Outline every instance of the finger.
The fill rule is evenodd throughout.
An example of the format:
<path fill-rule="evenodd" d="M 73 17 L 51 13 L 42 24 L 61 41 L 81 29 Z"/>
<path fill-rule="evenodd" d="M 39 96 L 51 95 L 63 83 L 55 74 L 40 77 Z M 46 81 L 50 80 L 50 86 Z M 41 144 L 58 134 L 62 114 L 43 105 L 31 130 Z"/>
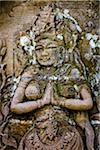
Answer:
<path fill-rule="evenodd" d="M 53 88 L 51 83 L 48 83 L 46 89 L 45 88 L 45 93 L 49 93 L 48 94 L 52 93 Z"/>

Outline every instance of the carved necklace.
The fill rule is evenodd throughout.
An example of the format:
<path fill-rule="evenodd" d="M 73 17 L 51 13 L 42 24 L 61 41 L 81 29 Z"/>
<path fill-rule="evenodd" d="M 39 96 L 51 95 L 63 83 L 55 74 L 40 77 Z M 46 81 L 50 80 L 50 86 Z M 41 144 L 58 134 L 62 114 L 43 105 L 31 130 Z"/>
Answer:
<path fill-rule="evenodd" d="M 29 80 L 27 79 L 32 80 L 37 80 L 38 81 L 42 80 L 51 81 L 49 80 L 54 81 L 67 81 L 65 82 L 76 80 L 80 80 L 78 79 L 84 80 L 84 76 L 82 75 L 80 75 L 80 73 L 78 69 L 76 68 L 72 68 L 71 64 L 67 64 L 67 66 L 65 67 L 60 68 L 52 73 L 51 75 L 51 73 L 49 74 L 50 73 L 44 74 L 45 71 L 42 71 L 42 73 L 38 73 L 32 77 L 22 77 L 21 80 Z M 71 76 L 69 72 L 72 70 L 70 69 L 73 69 L 73 72 Z"/>

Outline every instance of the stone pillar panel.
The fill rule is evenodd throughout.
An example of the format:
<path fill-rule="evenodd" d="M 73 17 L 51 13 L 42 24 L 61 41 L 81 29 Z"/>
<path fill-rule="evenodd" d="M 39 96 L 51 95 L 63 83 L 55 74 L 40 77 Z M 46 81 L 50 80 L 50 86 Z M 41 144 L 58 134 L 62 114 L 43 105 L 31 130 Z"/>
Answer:
<path fill-rule="evenodd" d="M 78 150 L 92 150 L 96 149 L 99 150 L 99 135 L 98 133 L 100 124 L 99 103 L 99 55 L 100 41 L 98 33 L 99 29 L 99 2 L 93 1 L 71 1 L 67 0 L 63 1 L 50 1 L 46 0 L 42 1 L 38 0 L 38 1 L 33 0 L 27 1 L 21 0 L 23 1 L 1 1 L 0 4 L 0 98 L 1 96 L 0 103 L 0 149 L 11 150 L 36 150 Z"/>

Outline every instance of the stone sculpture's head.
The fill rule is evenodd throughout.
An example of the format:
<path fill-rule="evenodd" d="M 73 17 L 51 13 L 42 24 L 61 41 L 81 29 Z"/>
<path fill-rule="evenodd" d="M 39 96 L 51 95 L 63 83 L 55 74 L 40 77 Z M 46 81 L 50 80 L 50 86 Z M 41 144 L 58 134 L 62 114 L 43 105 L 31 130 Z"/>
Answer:
<path fill-rule="evenodd" d="M 61 41 L 57 40 L 57 37 L 54 31 L 54 29 L 50 30 L 49 32 L 43 33 L 40 35 L 40 38 L 37 42 L 35 50 L 38 63 L 41 65 L 46 66 L 51 66 L 55 64 L 57 60 L 57 53 L 59 53 L 59 48 L 60 50 L 61 45 L 63 45 L 63 41 Z"/>
<path fill-rule="evenodd" d="M 59 53 L 59 51 L 60 47 L 64 46 L 63 34 L 61 38 L 61 35 L 63 31 L 62 26 L 64 27 L 65 26 L 60 24 L 61 21 L 60 20 L 58 24 L 56 28 L 56 25 L 55 16 L 53 11 L 51 7 L 45 7 L 42 13 L 42 10 L 41 13 L 40 13 L 38 18 L 35 23 L 35 27 L 34 25 L 33 29 L 35 33 L 35 37 L 36 47 L 35 45 L 36 58 L 39 64 L 43 66 L 50 66 L 54 65 L 57 61 L 57 53 Z"/>
<path fill-rule="evenodd" d="M 60 66 L 60 69 L 63 65 L 64 64 L 69 64 L 74 65 L 75 69 L 78 65 L 80 67 L 78 59 L 78 56 L 75 48 L 76 46 L 76 42 L 78 38 L 78 31 L 79 33 L 81 29 L 79 27 L 75 19 L 69 15 L 67 10 L 63 12 L 56 10 L 57 12 L 56 11 L 57 14 L 56 15 L 53 9 L 53 12 L 51 7 L 46 7 L 38 16 L 35 21 L 34 26 L 31 27 L 28 32 L 25 33 L 25 36 L 22 36 L 20 39 L 20 44 L 22 48 L 26 51 L 29 56 L 29 62 L 31 65 L 34 64 L 39 64 L 40 68 L 42 66 L 48 67 L 46 66 L 52 66 L 56 67 L 56 68 Z M 74 27 L 73 31 L 71 27 L 72 24 Z M 79 72 L 78 71 L 74 69 L 74 73 L 75 71 Z M 64 18 L 58 18 L 62 16 Z M 71 26 L 70 24 L 71 22 Z"/>
<path fill-rule="evenodd" d="M 57 45 L 57 43 L 53 41 L 53 40 L 48 37 L 44 35 L 43 34 L 37 45 L 36 46 L 35 50 L 36 50 L 37 61 L 38 61 L 40 65 L 49 66 L 54 64 L 56 59 L 55 56 L 55 52 Z"/>

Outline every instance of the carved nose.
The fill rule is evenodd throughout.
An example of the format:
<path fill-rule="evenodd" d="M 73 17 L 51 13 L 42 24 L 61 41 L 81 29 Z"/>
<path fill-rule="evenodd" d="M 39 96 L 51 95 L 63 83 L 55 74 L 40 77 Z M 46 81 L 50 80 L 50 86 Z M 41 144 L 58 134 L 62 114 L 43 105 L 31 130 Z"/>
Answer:
<path fill-rule="evenodd" d="M 42 53 L 42 56 L 48 56 L 48 52 L 44 50 Z"/>
<path fill-rule="evenodd" d="M 47 85 L 47 87 L 51 90 L 53 90 L 53 84 L 50 80 Z"/>

